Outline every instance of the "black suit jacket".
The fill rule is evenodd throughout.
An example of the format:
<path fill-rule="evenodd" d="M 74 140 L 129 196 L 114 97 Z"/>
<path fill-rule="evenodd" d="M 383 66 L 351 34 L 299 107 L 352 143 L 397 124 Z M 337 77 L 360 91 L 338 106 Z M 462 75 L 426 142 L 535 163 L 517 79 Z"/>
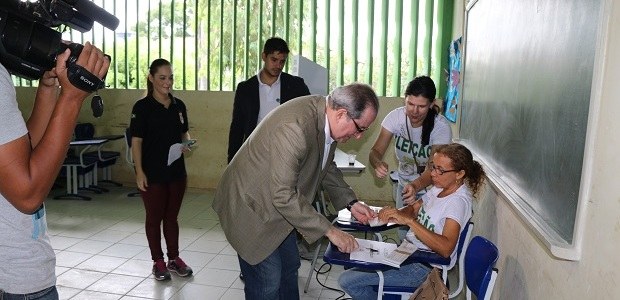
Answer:
<path fill-rule="evenodd" d="M 235 93 L 232 118 L 229 134 L 228 153 L 228 162 L 230 162 L 243 143 L 253 131 L 257 125 L 258 116 L 260 108 L 259 87 L 259 83 L 256 75 L 247 80 L 239 83 Z M 310 94 L 309 90 L 302 78 L 282 72 L 280 76 L 280 105 L 291 99 Z"/>

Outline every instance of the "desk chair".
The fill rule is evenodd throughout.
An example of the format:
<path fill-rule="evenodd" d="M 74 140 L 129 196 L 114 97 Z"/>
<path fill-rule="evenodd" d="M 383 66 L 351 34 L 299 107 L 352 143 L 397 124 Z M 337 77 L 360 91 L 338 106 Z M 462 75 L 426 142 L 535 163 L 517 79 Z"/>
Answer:
<path fill-rule="evenodd" d="M 96 193 L 108 192 L 108 190 L 97 185 L 99 182 L 97 179 L 97 170 L 100 168 L 107 168 L 109 163 L 112 158 L 115 162 L 115 158 L 111 157 L 105 160 L 99 158 L 100 154 L 98 152 L 104 144 L 100 144 L 97 151 L 85 152 L 88 147 L 84 149 L 79 154 L 80 163 L 77 167 L 77 171 L 76 175 L 78 176 L 80 181 L 79 185 L 79 189 L 92 191 Z M 77 123 L 74 129 L 74 141 L 90 140 L 94 139 L 95 128 L 92 123 Z M 93 161 L 98 162 L 92 169 L 89 164 Z M 70 156 L 68 164 L 75 164 Z M 103 177 L 107 180 L 105 171 L 104 170 Z M 109 138 L 103 137 L 101 139 L 107 139 Z"/>
<path fill-rule="evenodd" d="M 350 254 L 341 252 L 330 243 L 327 248 L 324 255 L 324 260 L 329 263 L 334 264 L 341 265 L 347 268 L 351 268 L 356 267 L 375 271 L 379 277 L 379 285 L 376 287 L 378 292 L 377 299 L 383 299 L 383 294 L 384 282 L 383 271 L 390 269 L 393 269 L 393 267 L 379 263 L 368 262 L 352 260 L 350 258 Z M 416 262 L 422 262 L 437 265 L 446 265 L 450 263 L 450 259 L 441 256 L 435 252 L 418 249 L 400 265 L 409 264 Z"/>
<path fill-rule="evenodd" d="M 462 255 L 463 250 L 467 251 L 471 242 L 470 239 L 472 234 L 474 223 L 469 220 L 460 235 L 457 246 L 457 262 L 454 266 L 458 266 L 458 284 L 456 290 L 450 292 L 449 297 L 451 299 L 459 295 L 463 289 L 465 280 L 465 255 Z M 410 287 L 388 286 L 383 286 L 383 295 L 398 295 L 403 299 L 408 299 L 408 296 L 414 292 L 415 288 Z M 448 271 L 452 268 L 448 268 L 449 260 L 447 264 L 437 264 L 441 266 L 442 276 L 444 284 L 448 285 Z"/>
<path fill-rule="evenodd" d="M 66 185 L 67 190 L 66 194 L 55 196 L 54 199 L 70 199 L 91 200 L 91 197 L 78 194 L 78 190 L 90 189 L 87 187 L 90 186 L 89 174 L 93 173 L 93 170 L 96 168 L 97 160 L 84 157 L 82 155 L 78 156 L 68 155 L 63 162 L 63 167 L 65 167 Z M 90 190 L 96 193 L 101 193 L 101 191 L 94 189 Z M 96 182 L 96 177 L 92 180 Z"/>
<path fill-rule="evenodd" d="M 128 126 L 125 130 L 125 134 L 124 135 L 126 143 L 126 151 L 125 156 L 127 163 L 133 167 L 134 167 L 134 164 L 132 156 L 131 147 L 131 142 L 132 138 L 130 129 Z M 137 191 L 135 192 L 131 192 L 126 195 L 129 197 L 139 197 L 141 192 Z"/>
<path fill-rule="evenodd" d="M 381 232 L 400 226 L 396 224 L 389 224 L 378 226 L 373 227 L 356 222 L 346 221 L 351 219 L 351 213 L 346 209 L 342 209 L 344 210 L 339 211 L 338 215 L 332 220 L 332 224 L 334 224 L 341 229 L 345 231 L 354 231 L 368 233 L 373 233 L 377 241 L 383 241 Z M 314 271 L 320 250 L 322 246 L 322 240 L 319 240 L 315 249 L 308 276 L 303 293 L 307 293 L 308 288 Z"/>
<path fill-rule="evenodd" d="M 103 144 L 98 147 L 96 151 L 92 151 L 84 154 L 85 156 L 94 158 L 98 160 L 97 168 L 102 170 L 102 180 L 99 180 L 99 182 L 103 182 L 111 184 L 119 187 L 123 184 L 113 181 L 111 178 L 111 168 L 116 162 L 119 157 L 120 159 L 120 152 L 116 151 L 106 151 L 102 150 Z M 110 135 L 106 136 L 96 137 L 98 138 L 105 139 L 109 141 L 117 140 L 123 138 L 123 135 Z"/>

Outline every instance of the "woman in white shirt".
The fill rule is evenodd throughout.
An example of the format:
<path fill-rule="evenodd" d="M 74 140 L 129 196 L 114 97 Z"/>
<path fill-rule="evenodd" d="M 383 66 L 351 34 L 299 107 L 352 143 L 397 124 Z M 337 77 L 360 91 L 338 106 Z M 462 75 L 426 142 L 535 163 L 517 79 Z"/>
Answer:
<path fill-rule="evenodd" d="M 382 209 L 379 213 L 379 219 L 384 222 L 393 222 L 410 227 L 405 239 L 415 244 L 418 248 L 431 250 L 446 258 L 451 257 L 450 267 L 454 265 L 456 260 L 456 248 L 459 236 L 472 214 L 472 198 L 478 191 L 484 179 L 485 173 L 481 165 L 473 159 L 471 152 L 463 145 L 454 143 L 436 147 L 432 162 L 428 167 L 433 186 L 419 201 L 399 209 L 388 207 Z M 354 300 L 377 299 L 377 293 L 372 286 L 379 284 L 379 279 L 375 272 L 361 269 L 353 268 L 342 273 L 338 280 L 340 285 Z M 383 272 L 385 285 L 418 287 L 431 272 L 432 266 L 424 263 L 403 264 L 400 269 L 390 269 Z"/>
<path fill-rule="evenodd" d="M 369 155 L 369 160 L 378 178 L 384 178 L 389 175 L 389 166 L 384 160 L 385 153 L 393 137 L 395 142 L 395 152 L 398 162 L 398 185 L 395 197 L 396 209 L 415 202 L 416 193 L 423 192 L 426 187 L 431 184 L 430 173 L 424 172 L 432 152 L 432 148 L 436 145 L 450 143 L 452 139 L 451 128 L 446 118 L 439 114 L 435 104 L 436 88 L 432 79 L 427 76 L 420 76 L 413 79 L 408 85 L 405 91 L 405 105 L 395 109 L 386 115 L 382 123 L 381 131 L 372 148 Z M 399 234 L 401 241 L 405 236 L 407 228 L 399 229 Z"/>

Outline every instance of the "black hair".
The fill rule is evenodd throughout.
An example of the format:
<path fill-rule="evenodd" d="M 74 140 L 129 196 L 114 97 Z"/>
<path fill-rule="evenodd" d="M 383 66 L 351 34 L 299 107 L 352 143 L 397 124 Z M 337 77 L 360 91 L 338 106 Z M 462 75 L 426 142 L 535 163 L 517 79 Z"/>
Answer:
<path fill-rule="evenodd" d="M 430 77 L 426 76 L 418 76 L 411 81 L 407 86 L 405 93 L 405 97 L 410 95 L 413 96 L 421 96 L 427 99 L 431 103 L 435 100 L 436 94 L 436 89 L 435 85 L 433 81 Z M 422 129 L 422 137 L 421 142 L 422 146 L 428 145 L 430 141 L 430 134 L 434 127 L 435 119 L 440 110 L 434 104 L 430 109 L 423 122 Z"/>
<path fill-rule="evenodd" d="M 266 40 L 264 45 L 263 48 L 263 53 L 266 55 L 276 52 L 284 53 L 289 55 L 290 51 L 286 42 L 281 38 L 277 37 L 273 37 Z"/>

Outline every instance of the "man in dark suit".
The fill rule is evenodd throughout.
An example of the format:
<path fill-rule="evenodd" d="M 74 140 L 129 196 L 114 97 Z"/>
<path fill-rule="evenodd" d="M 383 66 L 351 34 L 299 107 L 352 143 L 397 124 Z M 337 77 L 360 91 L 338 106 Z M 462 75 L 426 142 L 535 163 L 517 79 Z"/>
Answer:
<path fill-rule="evenodd" d="M 286 42 L 282 38 L 272 37 L 265 42 L 261 56 L 264 63 L 263 67 L 258 74 L 238 84 L 235 95 L 232 118 L 229 135 L 228 154 L 228 162 L 230 162 L 241 146 L 264 117 L 277 106 L 286 102 L 291 99 L 310 94 L 309 90 L 302 78 L 282 72 L 290 51 Z"/>
<path fill-rule="evenodd" d="M 370 86 L 362 84 L 352 84 L 337 88 L 327 97 L 316 95 L 307 96 L 292 100 L 272 111 L 241 147 L 226 169 L 218 185 L 212 206 L 219 216 L 219 221 L 228 241 L 238 254 L 241 271 L 245 280 L 246 299 L 299 299 L 298 284 L 298 270 L 300 263 L 296 244 L 295 231 L 299 232 L 310 244 L 325 235 L 341 251 L 349 253 L 359 247 L 354 237 L 332 225 L 330 221 L 313 208 L 312 202 L 320 185 L 324 188 L 337 211 L 347 207 L 355 218 L 365 223 L 376 215 L 368 206 L 356 200 L 356 196 L 333 161 L 334 154 L 338 143 L 343 143 L 352 138 L 359 139 L 375 119 L 379 108 L 378 98 Z"/>

